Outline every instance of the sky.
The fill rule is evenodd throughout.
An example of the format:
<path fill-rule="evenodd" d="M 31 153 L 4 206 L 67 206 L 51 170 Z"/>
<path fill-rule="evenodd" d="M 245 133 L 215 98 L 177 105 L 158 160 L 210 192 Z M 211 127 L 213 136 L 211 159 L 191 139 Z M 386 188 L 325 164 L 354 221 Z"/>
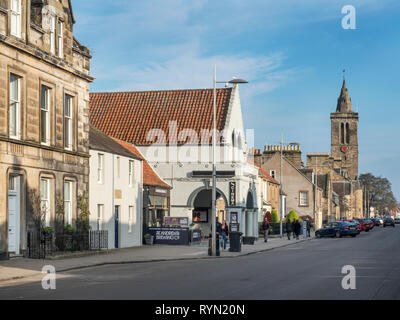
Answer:
<path fill-rule="evenodd" d="M 217 0 L 88 0 L 82 1 L 72 0 L 76 23 L 74 27 L 75 37 L 90 49 L 93 55 L 91 71 L 96 80 L 91 86 L 91 92 L 207 88 L 213 85 L 213 65 L 217 64 L 217 77 L 220 82 L 236 77 L 248 80 L 249 84 L 239 87 L 245 128 L 255 130 L 255 147 L 261 149 L 266 145 L 279 144 L 282 135 L 285 143 L 300 142 L 304 161 L 307 152 L 330 152 L 330 113 L 335 111 L 343 79 L 343 69 L 346 69 L 346 82 L 352 101 L 354 111 L 359 111 L 359 174 L 370 172 L 375 175 L 386 177 L 391 181 L 396 198 L 400 201 L 400 145 L 399 141 L 400 95 L 399 85 L 400 63 L 400 1 L 396 0 Z M 356 10 L 356 29 L 342 29 L 342 19 L 346 16 L 341 12 L 344 5 L 352 5 Z"/>

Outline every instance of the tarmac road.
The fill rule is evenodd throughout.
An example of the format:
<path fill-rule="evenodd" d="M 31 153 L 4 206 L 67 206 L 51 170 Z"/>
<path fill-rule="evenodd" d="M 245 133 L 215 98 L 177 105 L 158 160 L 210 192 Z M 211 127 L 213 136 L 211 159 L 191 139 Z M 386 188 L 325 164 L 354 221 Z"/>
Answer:
<path fill-rule="evenodd" d="M 66 272 L 56 283 L 56 290 L 43 290 L 40 281 L 32 283 L 0 288 L 0 299 L 114 299 L 175 300 L 214 300 L 237 299 L 241 300 L 302 299 L 322 300 L 329 299 L 400 299 L 400 224 L 395 227 L 376 227 L 368 233 L 363 232 L 359 237 L 331 238 L 317 239 L 270 251 L 236 258 L 225 258 L 189 261 L 144 263 L 104 266 Z M 344 290 L 341 284 L 344 276 L 341 272 L 344 265 L 353 265 L 356 271 L 356 290 Z"/>

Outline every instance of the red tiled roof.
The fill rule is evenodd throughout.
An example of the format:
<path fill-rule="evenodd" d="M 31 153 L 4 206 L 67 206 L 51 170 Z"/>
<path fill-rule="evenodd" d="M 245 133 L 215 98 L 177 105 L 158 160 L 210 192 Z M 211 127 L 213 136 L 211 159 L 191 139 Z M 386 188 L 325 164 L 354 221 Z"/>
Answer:
<path fill-rule="evenodd" d="M 251 164 L 259 169 L 259 173 L 262 175 L 268 180 L 276 184 L 279 184 L 279 182 L 273 178 L 266 172 L 261 168 L 261 166 L 254 162 L 249 160 L 246 161 L 250 164 Z"/>
<path fill-rule="evenodd" d="M 178 133 L 185 129 L 191 129 L 195 131 L 200 140 L 201 129 L 213 130 L 213 89 L 194 89 L 189 90 L 146 91 L 140 92 L 90 93 L 90 122 L 94 126 L 110 136 L 136 145 L 149 145 L 156 141 L 146 141 L 146 136 L 151 129 L 162 129 L 166 135 L 166 142 L 169 143 L 169 121 L 176 121 Z M 216 89 L 216 107 L 217 131 L 224 128 L 231 96 L 231 88 Z"/>
<path fill-rule="evenodd" d="M 113 139 L 116 141 L 121 145 L 138 157 L 143 160 L 143 184 L 146 185 L 155 186 L 170 189 L 172 189 L 172 187 L 161 179 L 148 163 L 143 156 L 135 146 L 129 143 L 117 139 Z"/>

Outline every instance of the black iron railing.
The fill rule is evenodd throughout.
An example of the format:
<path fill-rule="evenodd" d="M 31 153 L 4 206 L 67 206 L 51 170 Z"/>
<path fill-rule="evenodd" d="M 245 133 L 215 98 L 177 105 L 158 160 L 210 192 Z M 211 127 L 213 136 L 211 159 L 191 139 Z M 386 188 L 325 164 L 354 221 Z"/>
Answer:
<path fill-rule="evenodd" d="M 27 257 L 34 259 L 45 259 L 46 257 L 65 252 L 73 252 L 108 249 L 108 231 L 70 232 L 72 233 L 48 233 L 33 231 L 29 231 L 27 239 Z"/>

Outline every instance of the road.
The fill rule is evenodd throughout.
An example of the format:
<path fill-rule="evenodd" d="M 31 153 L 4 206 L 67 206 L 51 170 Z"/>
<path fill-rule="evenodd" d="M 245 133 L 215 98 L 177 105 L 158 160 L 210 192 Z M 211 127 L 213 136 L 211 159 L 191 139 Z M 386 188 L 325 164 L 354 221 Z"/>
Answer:
<path fill-rule="evenodd" d="M 192 300 L 214 300 L 237 299 L 245 300 L 288 299 L 400 299 L 400 224 L 394 228 L 376 228 L 368 233 L 363 233 L 356 238 L 332 238 L 317 239 L 270 251 L 237 258 L 226 258 L 188 261 L 130 264 L 95 267 L 63 273 L 63 278 L 57 280 L 56 290 L 48 291 L 42 289 L 40 282 L 0 288 L 0 299 L 101 299 Z M 344 290 L 341 285 L 344 276 L 341 271 L 344 265 L 353 265 L 356 271 L 356 290 Z"/>

